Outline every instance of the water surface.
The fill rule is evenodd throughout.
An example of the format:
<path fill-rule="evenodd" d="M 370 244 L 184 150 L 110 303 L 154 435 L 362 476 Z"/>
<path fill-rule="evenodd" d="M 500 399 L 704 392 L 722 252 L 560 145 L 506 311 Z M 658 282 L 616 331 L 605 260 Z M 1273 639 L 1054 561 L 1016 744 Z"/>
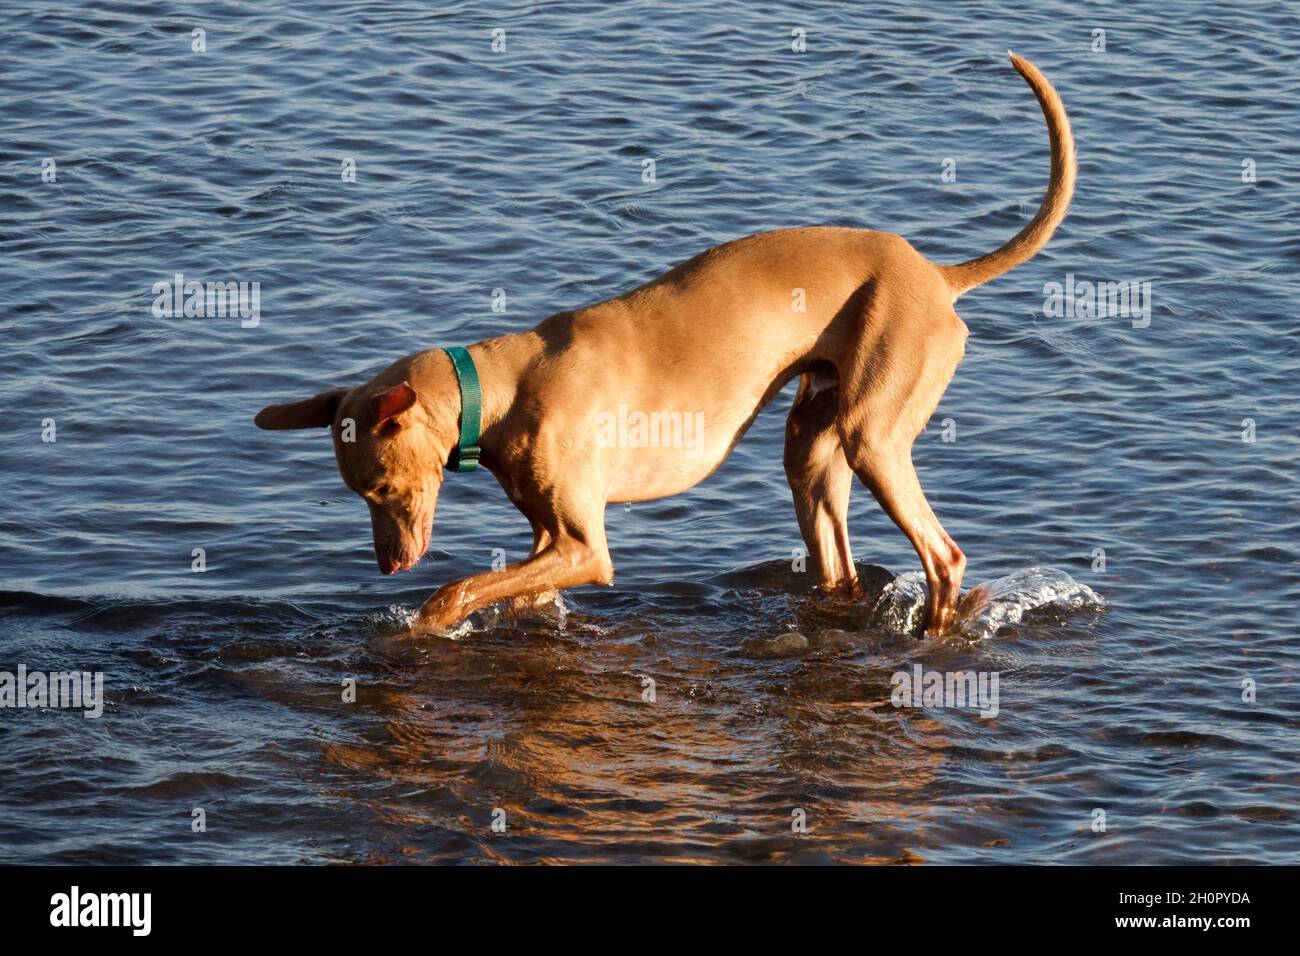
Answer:
<path fill-rule="evenodd" d="M 10 5 L 0 21 L 0 423 L 6 494 L 0 513 L 0 668 L 103 670 L 106 712 L 0 710 L 0 848 L 4 859 L 43 862 L 1297 862 L 1297 603 L 1300 599 L 1299 205 L 1295 181 L 1300 16 L 1292 3 L 1165 3 L 1149 14 L 1124 3 L 949 4 L 447 3 L 172 4 L 156 3 Z M 1035 261 L 962 299 L 971 333 L 965 361 L 914 453 L 934 509 L 969 556 L 968 585 L 986 585 L 953 639 L 915 636 L 919 561 L 864 489 L 855 492 L 850 527 L 869 598 L 845 604 L 814 595 L 791 558 L 801 544 L 780 461 L 785 393 L 712 479 L 676 499 L 608 509 L 617 582 L 525 620 L 483 614 L 459 640 L 404 638 L 407 616 L 439 583 L 528 553 L 530 531 L 486 473 L 453 477 L 443 490 L 431 554 L 415 571 L 385 579 L 375 569 L 364 505 L 340 485 L 325 433 L 263 433 L 250 424 L 261 405 L 361 380 L 405 351 L 480 340 L 629 289 L 712 244 L 768 228 L 823 223 L 898 231 L 937 261 L 958 261 L 997 247 L 1033 214 L 1047 176 L 1047 140 L 1034 97 L 1005 60 L 1008 46 L 1036 61 L 1063 93 L 1079 141 L 1079 187 L 1069 219 Z M 152 285 L 174 275 L 261 282 L 261 319 L 154 317 Z M 999 712 L 891 706 L 892 675 L 916 667 L 999 675 Z M 1150 325 L 1120 317 L 1044 316 L 1044 283 L 1077 280 L 1151 282 Z M 43 158 L 56 158 L 57 181 L 41 182 Z M 791 52 L 794 27 L 806 29 L 807 52 Z"/>

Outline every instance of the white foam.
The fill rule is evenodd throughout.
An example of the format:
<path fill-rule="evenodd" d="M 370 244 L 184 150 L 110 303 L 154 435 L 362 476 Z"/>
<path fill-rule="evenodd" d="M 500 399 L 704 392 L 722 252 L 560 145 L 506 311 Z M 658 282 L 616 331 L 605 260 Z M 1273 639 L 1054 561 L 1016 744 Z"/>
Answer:
<path fill-rule="evenodd" d="M 976 585 L 961 596 L 954 632 L 968 638 L 983 639 L 991 636 L 1001 627 L 1019 623 L 1027 612 L 1045 609 L 1068 613 L 1086 609 L 1105 608 L 1105 600 L 1089 587 L 1076 581 L 1066 572 L 1052 568 L 1034 567 L 1013 572 L 1003 577 Z M 876 606 L 881 625 L 900 633 L 913 633 L 923 623 L 927 598 L 927 590 L 924 573 L 916 571 L 899 575 L 883 589 Z"/>

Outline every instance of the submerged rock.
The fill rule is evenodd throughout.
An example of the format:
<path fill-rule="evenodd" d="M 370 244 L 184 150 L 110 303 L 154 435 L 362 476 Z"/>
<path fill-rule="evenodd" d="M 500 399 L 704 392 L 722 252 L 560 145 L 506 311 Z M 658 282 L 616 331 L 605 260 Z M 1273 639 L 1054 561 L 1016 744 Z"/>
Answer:
<path fill-rule="evenodd" d="M 808 651 L 809 641 L 803 634 L 791 631 L 770 639 L 752 638 L 742 642 L 741 651 L 746 657 L 761 659 L 800 657 Z"/>

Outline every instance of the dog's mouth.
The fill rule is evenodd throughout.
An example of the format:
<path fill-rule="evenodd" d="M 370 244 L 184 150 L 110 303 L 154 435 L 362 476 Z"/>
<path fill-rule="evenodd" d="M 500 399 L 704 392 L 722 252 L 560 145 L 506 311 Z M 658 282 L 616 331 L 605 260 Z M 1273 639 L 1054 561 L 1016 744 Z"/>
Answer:
<path fill-rule="evenodd" d="M 422 523 L 419 547 L 390 549 L 383 547 L 376 541 L 376 558 L 381 573 L 388 575 L 413 568 L 427 551 L 431 540 L 433 521 L 432 515 Z"/>

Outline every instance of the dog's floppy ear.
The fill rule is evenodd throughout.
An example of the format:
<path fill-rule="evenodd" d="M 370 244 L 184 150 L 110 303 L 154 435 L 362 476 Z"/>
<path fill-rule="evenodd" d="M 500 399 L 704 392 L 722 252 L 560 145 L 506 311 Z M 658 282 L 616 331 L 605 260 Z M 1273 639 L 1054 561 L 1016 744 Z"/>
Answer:
<path fill-rule="evenodd" d="M 307 399 L 296 402 L 269 405 L 256 415 L 254 421 L 259 428 L 273 430 L 325 427 L 332 424 L 340 402 L 349 389 L 345 387 L 338 387 L 326 391 Z"/>
<path fill-rule="evenodd" d="M 371 400 L 375 419 L 374 427 L 378 428 L 395 419 L 414 405 L 418 395 L 408 382 L 403 382 L 373 396 Z"/>

